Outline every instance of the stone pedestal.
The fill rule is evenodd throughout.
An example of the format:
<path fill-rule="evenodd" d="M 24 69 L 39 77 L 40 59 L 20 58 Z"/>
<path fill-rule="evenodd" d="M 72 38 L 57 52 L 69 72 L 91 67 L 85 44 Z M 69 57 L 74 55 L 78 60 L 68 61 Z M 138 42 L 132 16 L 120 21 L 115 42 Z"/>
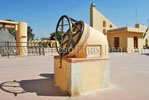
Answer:
<path fill-rule="evenodd" d="M 108 57 L 104 58 L 63 58 L 62 61 L 62 65 L 60 69 L 60 60 L 59 56 L 55 56 L 54 59 L 54 81 L 56 85 L 60 88 L 66 93 L 71 96 L 78 96 L 83 94 L 83 93 L 95 91 L 100 89 L 105 88 L 109 86 L 110 76 L 110 66 L 109 59 Z"/>

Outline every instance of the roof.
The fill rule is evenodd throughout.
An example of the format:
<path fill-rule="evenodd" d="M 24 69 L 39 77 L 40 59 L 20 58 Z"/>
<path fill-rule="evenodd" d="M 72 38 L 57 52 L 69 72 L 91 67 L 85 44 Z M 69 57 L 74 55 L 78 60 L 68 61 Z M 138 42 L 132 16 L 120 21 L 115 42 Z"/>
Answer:
<path fill-rule="evenodd" d="M 107 30 L 107 33 L 111 33 L 120 32 L 131 32 L 140 33 L 144 33 L 145 31 L 139 28 L 127 27 L 121 27 L 123 28 L 118 28 Z"/>
<path fill-rule="evenodd" d="M 0 21 L 0 27 L 15 28 L 17 27 L 15 26 L 19 23 L 17 22 L 7 21 L 1 20 Z"/>
<path fill-rule="evenodd" d="M 8 24 L 14 24 L 12 25 L 17 24 L 19 23 L 17 22 L 7 21 L 1 20 L 0 19 L 0 23 L 5 24 L 3 23 Z"/>

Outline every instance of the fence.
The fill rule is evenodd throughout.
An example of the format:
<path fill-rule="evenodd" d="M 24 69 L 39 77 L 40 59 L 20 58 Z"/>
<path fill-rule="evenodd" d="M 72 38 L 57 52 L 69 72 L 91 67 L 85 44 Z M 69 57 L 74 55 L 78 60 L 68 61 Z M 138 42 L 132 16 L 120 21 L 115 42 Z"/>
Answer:
<path fill-rule="evenodd" d="M 17 56 L 17 52 L 21 51 L 25 53 L 27 53 L 28 56 L 41 55 L 45 55 L 45 53 L 53 54 L 57 54 L 56 48 L 54 47 L 48 47 L 44 44 L 47 44 L 43 42 L 31 42 L 33 43 L 27 42 L 12 42 L 6 41 L 8 42 L 0 42 L 0 56 L 7 56 L 9 59 L 9 56 Z M 113 47 L 111 48 L 109 48 L 109 52 L 114 53 L 119 53 L 117 52 L 121 53 L 125 52 L 132 51 L 133 54 L 136 50 L 136 52 L 141 53 L 149 53 L 149 49 L 135 49 L 127 48 L 127 50 L 125 51 L 120 47 L 117 48 Z M 139 51 L 141 51 L 141 52 L 137 52 Z M 21 43 L 21 47 L 20 45 Z"/>
<path fill-rule="evenodd" d="M 8 42 L 0 42 L 0 55 L 3 56 L 8 56 L 9 59 L 9 56 L 15 56 L 18 54 L 16 53 L 20 51 L 26 53 L 28 54 L 26 55 L 45 55 L 45 50 L 44 52 L 45 45 L 44 47 L 43 43 L 39 43 L 35 42 L 37 43 L 32 43 L 32 44 L 31 46 L 29 42 L 12 42 L 6 41 Z"/>
<path fill-rule="evenodd" d="M 112 53 L 149 53 L 149 49 L 138 48 L 136 49 L 132 48 L 128 48 L 125 50 L 124 50 L 120 47 L 111 47 L 113 48 L 109 48 L 109 52 Z"/>

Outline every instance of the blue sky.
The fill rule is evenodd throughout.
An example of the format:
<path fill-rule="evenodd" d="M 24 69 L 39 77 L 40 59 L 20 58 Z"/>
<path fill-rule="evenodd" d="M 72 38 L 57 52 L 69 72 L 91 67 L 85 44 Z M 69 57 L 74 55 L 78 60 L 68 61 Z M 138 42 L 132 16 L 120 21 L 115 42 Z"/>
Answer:
<path fill-rule="evenodd" d="M 93 1 L 96 5 L 96 9 L 106 16 L 109 19 L 117 26 L 120 27 L 129 26 L 133 27 L 136 22 L 135 10 L 138 9 L 138 23 L 143 24 L 147 24 L 147 19 L 149 19 L 149 8 L 148 3 L 149 5 L 149 0 L 0 0 L 0 12 L 1 10 L 0 16 L 0 20 L 10 19 L 21 22 L 27 22 L 29 26 L 33 27 L 33 33 L 35 34 L 36 38 L 44 37 L 48 37 L 50 33 L 55 31 L 55 28 L 58 20 L 61 15 L 67 15 L 77 20 L 82 20 L 89 24 L 89 13 L 90 5 Z"/>

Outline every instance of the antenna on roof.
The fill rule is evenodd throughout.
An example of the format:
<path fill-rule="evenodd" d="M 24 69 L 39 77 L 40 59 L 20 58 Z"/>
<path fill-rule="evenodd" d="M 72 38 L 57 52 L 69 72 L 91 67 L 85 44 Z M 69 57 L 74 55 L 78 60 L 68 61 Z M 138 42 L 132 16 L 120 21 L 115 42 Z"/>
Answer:
<path fill-rule="evenodd" d="M 148 22 L 149 20 L 147 18 L 147 28 L 148 26 Z"/>
<path fill-rule="evenodd" d="M 138 23 L 137 16 L 138 16 L 137 13 L 137 7 L 136 10 L 136 25 Z"/>

